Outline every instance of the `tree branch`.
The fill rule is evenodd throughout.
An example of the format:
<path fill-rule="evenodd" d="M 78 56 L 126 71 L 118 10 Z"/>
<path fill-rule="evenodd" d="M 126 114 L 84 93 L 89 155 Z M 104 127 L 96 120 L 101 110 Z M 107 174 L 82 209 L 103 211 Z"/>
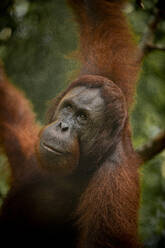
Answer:
<path fill-rule="evenodd" d="M 160 45 L 148 44 L 147 46 L 148 52 L 155 50 L 164 51 L 165 51 L 165 46 Z"/>
<path fill-rule="evenodd" d="M 140 156 L 143 162 L 149 161 L 150 160 L 154 158 L 154 157 L 165 149 L 165 131 L 160 132 L 154 139 L 153 139 L 147 144 L 146 144 L 140 148 L 137 149 L 137 152 Z"/>

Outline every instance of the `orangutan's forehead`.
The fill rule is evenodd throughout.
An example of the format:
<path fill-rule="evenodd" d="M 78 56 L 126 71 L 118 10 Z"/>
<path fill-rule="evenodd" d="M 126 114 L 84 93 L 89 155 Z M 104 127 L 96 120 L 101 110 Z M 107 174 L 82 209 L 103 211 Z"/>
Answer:
<path fill-rule="evenodd" d="M 104 105 L 104 101 L 101 96 L 100 94 L 100 90 L 97 88 L 90 88 L 92 89 L 87 88 L 84 86 L 79 86 L 74 88 L 67 93 L 62 100 L 62 101 L 71 100 L 77 105 L 82 105 L 80 106 L 87 105 L 88 105 L 89 109 L 92 105 L 93 108 L 96 108 L 100 106 Z"/>

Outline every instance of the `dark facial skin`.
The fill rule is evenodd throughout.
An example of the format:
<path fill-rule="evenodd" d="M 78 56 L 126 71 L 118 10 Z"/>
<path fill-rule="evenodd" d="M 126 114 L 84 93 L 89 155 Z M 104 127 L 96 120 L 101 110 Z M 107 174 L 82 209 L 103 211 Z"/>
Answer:
<path fill-rule="evenodd" d="M 84 86 L 81 86 L 74 88 L 65 95 L 59 104 L 54 114 L 54 116 L 50 124 L 48 125 L 42 130 L 40 138 L 40 143 L 38 148 L 39 158 L 42 166 L 51 171 L 66 173 L 71 173 L 76 167 L 78 165 L 80 156 L 85 156 L 89 151 L 91 147 L 95 141 L 97 136 L 103 125 L 104 107 L 104 100 L 101 98 L 99 89 L 88 89 Z"/>

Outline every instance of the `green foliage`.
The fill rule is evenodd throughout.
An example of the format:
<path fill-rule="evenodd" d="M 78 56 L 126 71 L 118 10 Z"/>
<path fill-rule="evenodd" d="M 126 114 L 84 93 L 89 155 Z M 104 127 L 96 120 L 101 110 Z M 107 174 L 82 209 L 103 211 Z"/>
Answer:
<path fill-rule="evenodd" d="M 3 199 L 7 193 L 9 189 L 8 183 L 7 183 L 9 179 L 9 175 L 10 173 L 6 158 L 6 157 L 1 155 L 0 158 L 0 207 L 3 201 Z"/>
<path fill-rule="evenodd" d="M 6 64 L 7 73 L 17 85 L 25 91 L 28 97 L 34 103 L 34 107 L 39 119 L 43 121 L 43 114 L 46 108 L 45 103 L 59 93 L 64 88 L 67 83 L 66 76 L 67 72 L 72 71 L 75 63 L 65 58 L 65 55 L 72 51 L 76 46 L 76 37 L 74 31 L 71 14 L 66 5 L 64 0 L 48 1 L 34 2 L 29 6 L 26 14 L 23 17 L 19 11 L 21 2 L 20 0 L 15 7 L 15 18 L 17 21 L 17 28 L 13 35 L 9 41 L 3 56 Z"/>
<path fill-rule="evenodd" d="M 165 56 L 164 52 L 155 51 L 148 54 L 145 58 L 142 67 L 141 76 L 138 85 L 137 90 L 136 103 L 131 118 L 133 130 L 133 140 L 135 148 L 139 147 L 147 142 L 162 130 L 164 130 L 165 116 L 165 83 L 165 78 L 164 74 Z M 142 196 L 140 214 L 140 229 L 141 237 L 146 247 L 150 248 L 164 247 L 165 231 L 165 158 L 165 154 L 164 152 L 146 164 L 144 164 L 141 170 L 141 176 Z M 136 31 L 139 41 L 145 35 L 147 26 L 152 16 L 155 9 L 153 7 L 156 1 L 144 1 L 146 11 L 137 11 L 130 15 L 130 19 Z M 163 37 L 165 22 L 162 20 L 155 35 L 155 44 L 165 44 L 165 34 Z"/>
<path fill-rule="evenodd" d="M 152 247 L 156 248 L 161 239 L 164 237 L 165 223 L 165 196 L 164 198 L 165 192 L 165 163 L 163 163 L 165 156 L 162 154 L 147 164 L 143 165 L 142 172 L 141 171 L 142 177 L 142 201 L 141 199 L 142 206 L 140 212 L 140 231 L 142 239 L 146 243 L 146 247 Z M 162 247 L 164 246 L 159 246 Z"/>

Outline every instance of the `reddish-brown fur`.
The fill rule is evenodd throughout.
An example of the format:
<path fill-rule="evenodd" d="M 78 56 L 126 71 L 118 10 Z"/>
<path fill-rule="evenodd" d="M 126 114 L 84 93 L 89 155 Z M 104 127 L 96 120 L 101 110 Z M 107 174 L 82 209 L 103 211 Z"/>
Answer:
<path fill-rule="evenodd" d="M 137 231 L 139 200 L 139 178 L 137 166 L 138 164 L 138 159 L 132 148 L 129 121 L 127 121 L 122 137 L 122 146 L 125 150 L 118 153 L 119 158 L 121 155 L 121 164 L 117 167 L 111 168 L 104 164 L 96 174 L 83 196 L 77 213 L 81 216 L 80 221 L 82 228 L 82 236 L 80 240 L 81 247 L 138 247 Z M 86 74 L 100 75 L 109 78 L 121 88 L 125 96 L 128 108 L 132 105 L 136 83 L 140 67 L 138 57 L 139 52 L 122 9 L 124 4 L 129 1 L 116 0 L 112 1 L 100 0 L 86 0 L 86 7 L 82 0 L 68 0 L 73 10 L 80 29 L 80 57 L 83 63 L 81 75 Z M 112 242 L 108 241 L 111 236 Z"/>
<path fill-rule="evenodd" d="M 139 70 L 138 50 L 133 36 L 128 25 L 127 20 L 122 10 L 125 3 L 129 1 L 125 0 L 115 0 L 111 1 L 105 0 L 93 0 L 87 1 L 87 7 L 83 7 L 85 6 L 82 0 L 68 0 L 73 9 L 77 21 L 79 25 L 80 33 L 80 56 L 83 65 L 81 74 L 91 74 L 104 76 L 109 78 L 119 86 L 123 90 L 129 107 L 132 102 L 137 78 Z"/>
<path fill-rule="evenodd" d="M 80 233 L 79 238 L 78 247 L 83 248 L 135 248 L 139 246 L 138 235 L 139 184 L 138 159 L 132 147 L 128 116 L 127 119 L 122 132 L 116 141 L 113 137 L 111 142 L 115 142 L 117 147 L 111 157 L 103 162 L 101 167 L 96 171 L 84 193 L 81 195 L 81 199 L 75 215 L 79 217 L 78 224 Z M 124 114 L 125 115 L 133 100 L 135 85 L 139 68 L 139 64 L 137 59 L 138 51 L 129 28 L 125 17 L 122 11 L 123 4 L 128 1 L 116 0 L 109 1 L 103 0 L 67 0 L 73 9 L 80 29 L 80 58 L 83 64 L 80 76 L 87 75 L 74 83 L 66 90 L 81 84 L 80 80 L 84 79 L 82 85 L 87 84 L 87 85 L 94 84 L 101 79 L 98 77 L 93 78 L 89 75 L 99 75 L 110 79 L 121 89 L 125 96 L 127 107 Z M 1 141 L 9 160 L 12 170 L 15 184 L 37 170 L 37 163 L 34 151 L 34 147 L 37 141 L 39 127 L 35 122 L 35 118 L 31 110 L 31 107 L 23 95 L 9 83 L 3 74 L 1 67 L 0 88 L 0 121 Z M 52 105 L 54 109 L 59 100 Z M 106 137 L 103 137 L 103 142 L 107 142 Z M 61 99 L 65 92 L 58 98 Z M 106 92 L 103 97 L 106 98 Z M 107 92 L 107 96 L 111 94 Z"/>
<path fill-rule="evenodd" d="M 97 151 L 96 155 L 96 159 L 100 157 L 103 152 L 105 152 L 105 147 L 111 147 L 112 151 L 107 156 L 105 161 L 101 163 L 101 168 L 97 170 L 84 193 L 81 196 L 80 202 L 77 211 L 77 215 L 79 219 L 78 223 L 80 230 L 79 247 L 82 248 L 86 247 L 93 248 L 104 248 L 108 247 L 113 248 L 132 248 L 139 247 L 138 232 L 138 221 L 139 199 L 140 195 L 138 165 L 139 160 L 132 146 L 127 113 L 124 99 L 121 97 L 120 101 L 123 102 L 123 109 L 119 110 L 120 106 L 119 102 L 114 104 L 113 95 L 121 94 L 114 89 L 112 84 L 109 88 L 104 88 L 103 94 L 105 102 L 111 102 L 111 104 L 107 104 L 107 115 L 111 112 L 113 121 L 116 117 L 114 110 L 114 105 L 116 105 L 116 109 L 125 116 L 126 119 L 124 128 L 122 126 L 122 132 L 114 136 L 111 134 L 112 130 L 112 123 L 109 125 L 106 123 L 109 127 L 109 138 L 104 140 L 104 137 L 99 137 L 93 148 L 94 151 Z M 98 76 L 91 76 L 84 76 L 72 83 L 70 87 L 63 93 L 55 103 L 54 107 L 67 92 L 74 87 L 83 85 L 87 85 L 87 87 L 97 87 L 101 84 L 108 83 L 108 81 Z M 91 167 L 92 161 L 88 161 L 87 167 Z M 118 125 L 122 125 L 120 119 Z M 109 81 L 110 85 L 112 82 Z"/>
<path fill-rule="evenodd" d="M 14 184 L 18 183 L 34 171 L 37 167 L 33 161 L 35 160 L 35 145 L 38 139 L 38 135 L 40 127 L 35 120 L 35 116 L 32 110 L 30 102 L 25 98 L 23 93 L 14 87 L 8 80 L 4 73 L 2 64 L 0 64 L 0 126 L 0 141 L 8 158 L 11 168 Z"/>

